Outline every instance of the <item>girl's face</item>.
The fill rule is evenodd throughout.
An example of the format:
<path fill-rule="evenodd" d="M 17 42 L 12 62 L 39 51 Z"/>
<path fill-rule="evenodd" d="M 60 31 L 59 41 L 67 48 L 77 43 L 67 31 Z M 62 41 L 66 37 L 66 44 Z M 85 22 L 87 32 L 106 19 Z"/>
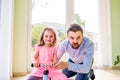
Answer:
<path fill-rule="evenodd" d="M 51 31 L 47 30 L 44 32 L 43 39 L 43 40 L 45 44 L 45 46 L 50 46 L 54 43 L 53 42 L 55 39 L 54 33 Z"/>

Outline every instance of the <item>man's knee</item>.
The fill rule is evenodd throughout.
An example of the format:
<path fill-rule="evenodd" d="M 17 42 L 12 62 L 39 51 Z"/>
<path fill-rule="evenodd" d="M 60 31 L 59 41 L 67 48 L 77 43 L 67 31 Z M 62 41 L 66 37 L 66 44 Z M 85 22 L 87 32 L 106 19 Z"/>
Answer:
<path fill-rule="evenodd" d="M 74 76 L 78 73 L 71 71 L 70 72 L 67 68 L 63 70 L 62 73 L 63 73 L 69 78 Z"/>

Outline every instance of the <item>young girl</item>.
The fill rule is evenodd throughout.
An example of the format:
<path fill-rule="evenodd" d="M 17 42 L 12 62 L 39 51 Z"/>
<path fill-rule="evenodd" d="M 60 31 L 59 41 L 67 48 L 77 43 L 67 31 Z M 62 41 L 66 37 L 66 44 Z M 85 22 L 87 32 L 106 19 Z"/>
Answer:
<path fill-rule="evenodd" d="M 46 27 L 46 29 L 45 27 L 41 35 L 39 43 L 35 48 L 35 54 L 34 59 L 36 66 L 32 72 L 28 80 L 41 80 L 41 76 L 42 78 L 43 76 L 44 67 L 42 66 L 40 66 L 40 67 L 36 65 L 41 64 L 50 64 L 49 68 L 48 66 L 47 68 L 49 72 L 48 76 L 50 76 L 48 77 L 52 79 L 50 80 L 68 80 L 66 76 L 55 68 L 53 66 L 57 61 L 58 63 L 57 58 L 57 53 L 56 55 L 57 51 L 57 48 L 55 46 L 57 38 L 56 40 L 56 34 L 54 30 L 53 29 L 53 28 Z"/>

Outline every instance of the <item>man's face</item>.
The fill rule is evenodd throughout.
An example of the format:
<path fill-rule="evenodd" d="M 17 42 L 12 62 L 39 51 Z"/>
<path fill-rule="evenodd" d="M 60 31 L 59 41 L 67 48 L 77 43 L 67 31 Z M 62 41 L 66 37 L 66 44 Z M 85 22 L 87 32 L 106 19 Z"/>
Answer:
<path fill-rule="evenodd" d="M 69 41 L 72 47 L 72 48 L 77 49 L 78 49 L 82 41 L 83 37 L 83 35 L 81 31 L 75 31 L 77 32 L 69 31 L 67 35 Z"/>

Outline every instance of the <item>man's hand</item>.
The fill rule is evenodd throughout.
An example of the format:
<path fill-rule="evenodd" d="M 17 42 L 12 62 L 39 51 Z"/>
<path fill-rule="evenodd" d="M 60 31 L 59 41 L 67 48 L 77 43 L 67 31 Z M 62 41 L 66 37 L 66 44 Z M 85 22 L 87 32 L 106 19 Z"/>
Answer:
<path fill-rule="evenodd" d="M 53 66 L 59 70 L 63 69 L 68 68 L 68 62 L 60 61 L 62 62 L 59 62 Z"/>

